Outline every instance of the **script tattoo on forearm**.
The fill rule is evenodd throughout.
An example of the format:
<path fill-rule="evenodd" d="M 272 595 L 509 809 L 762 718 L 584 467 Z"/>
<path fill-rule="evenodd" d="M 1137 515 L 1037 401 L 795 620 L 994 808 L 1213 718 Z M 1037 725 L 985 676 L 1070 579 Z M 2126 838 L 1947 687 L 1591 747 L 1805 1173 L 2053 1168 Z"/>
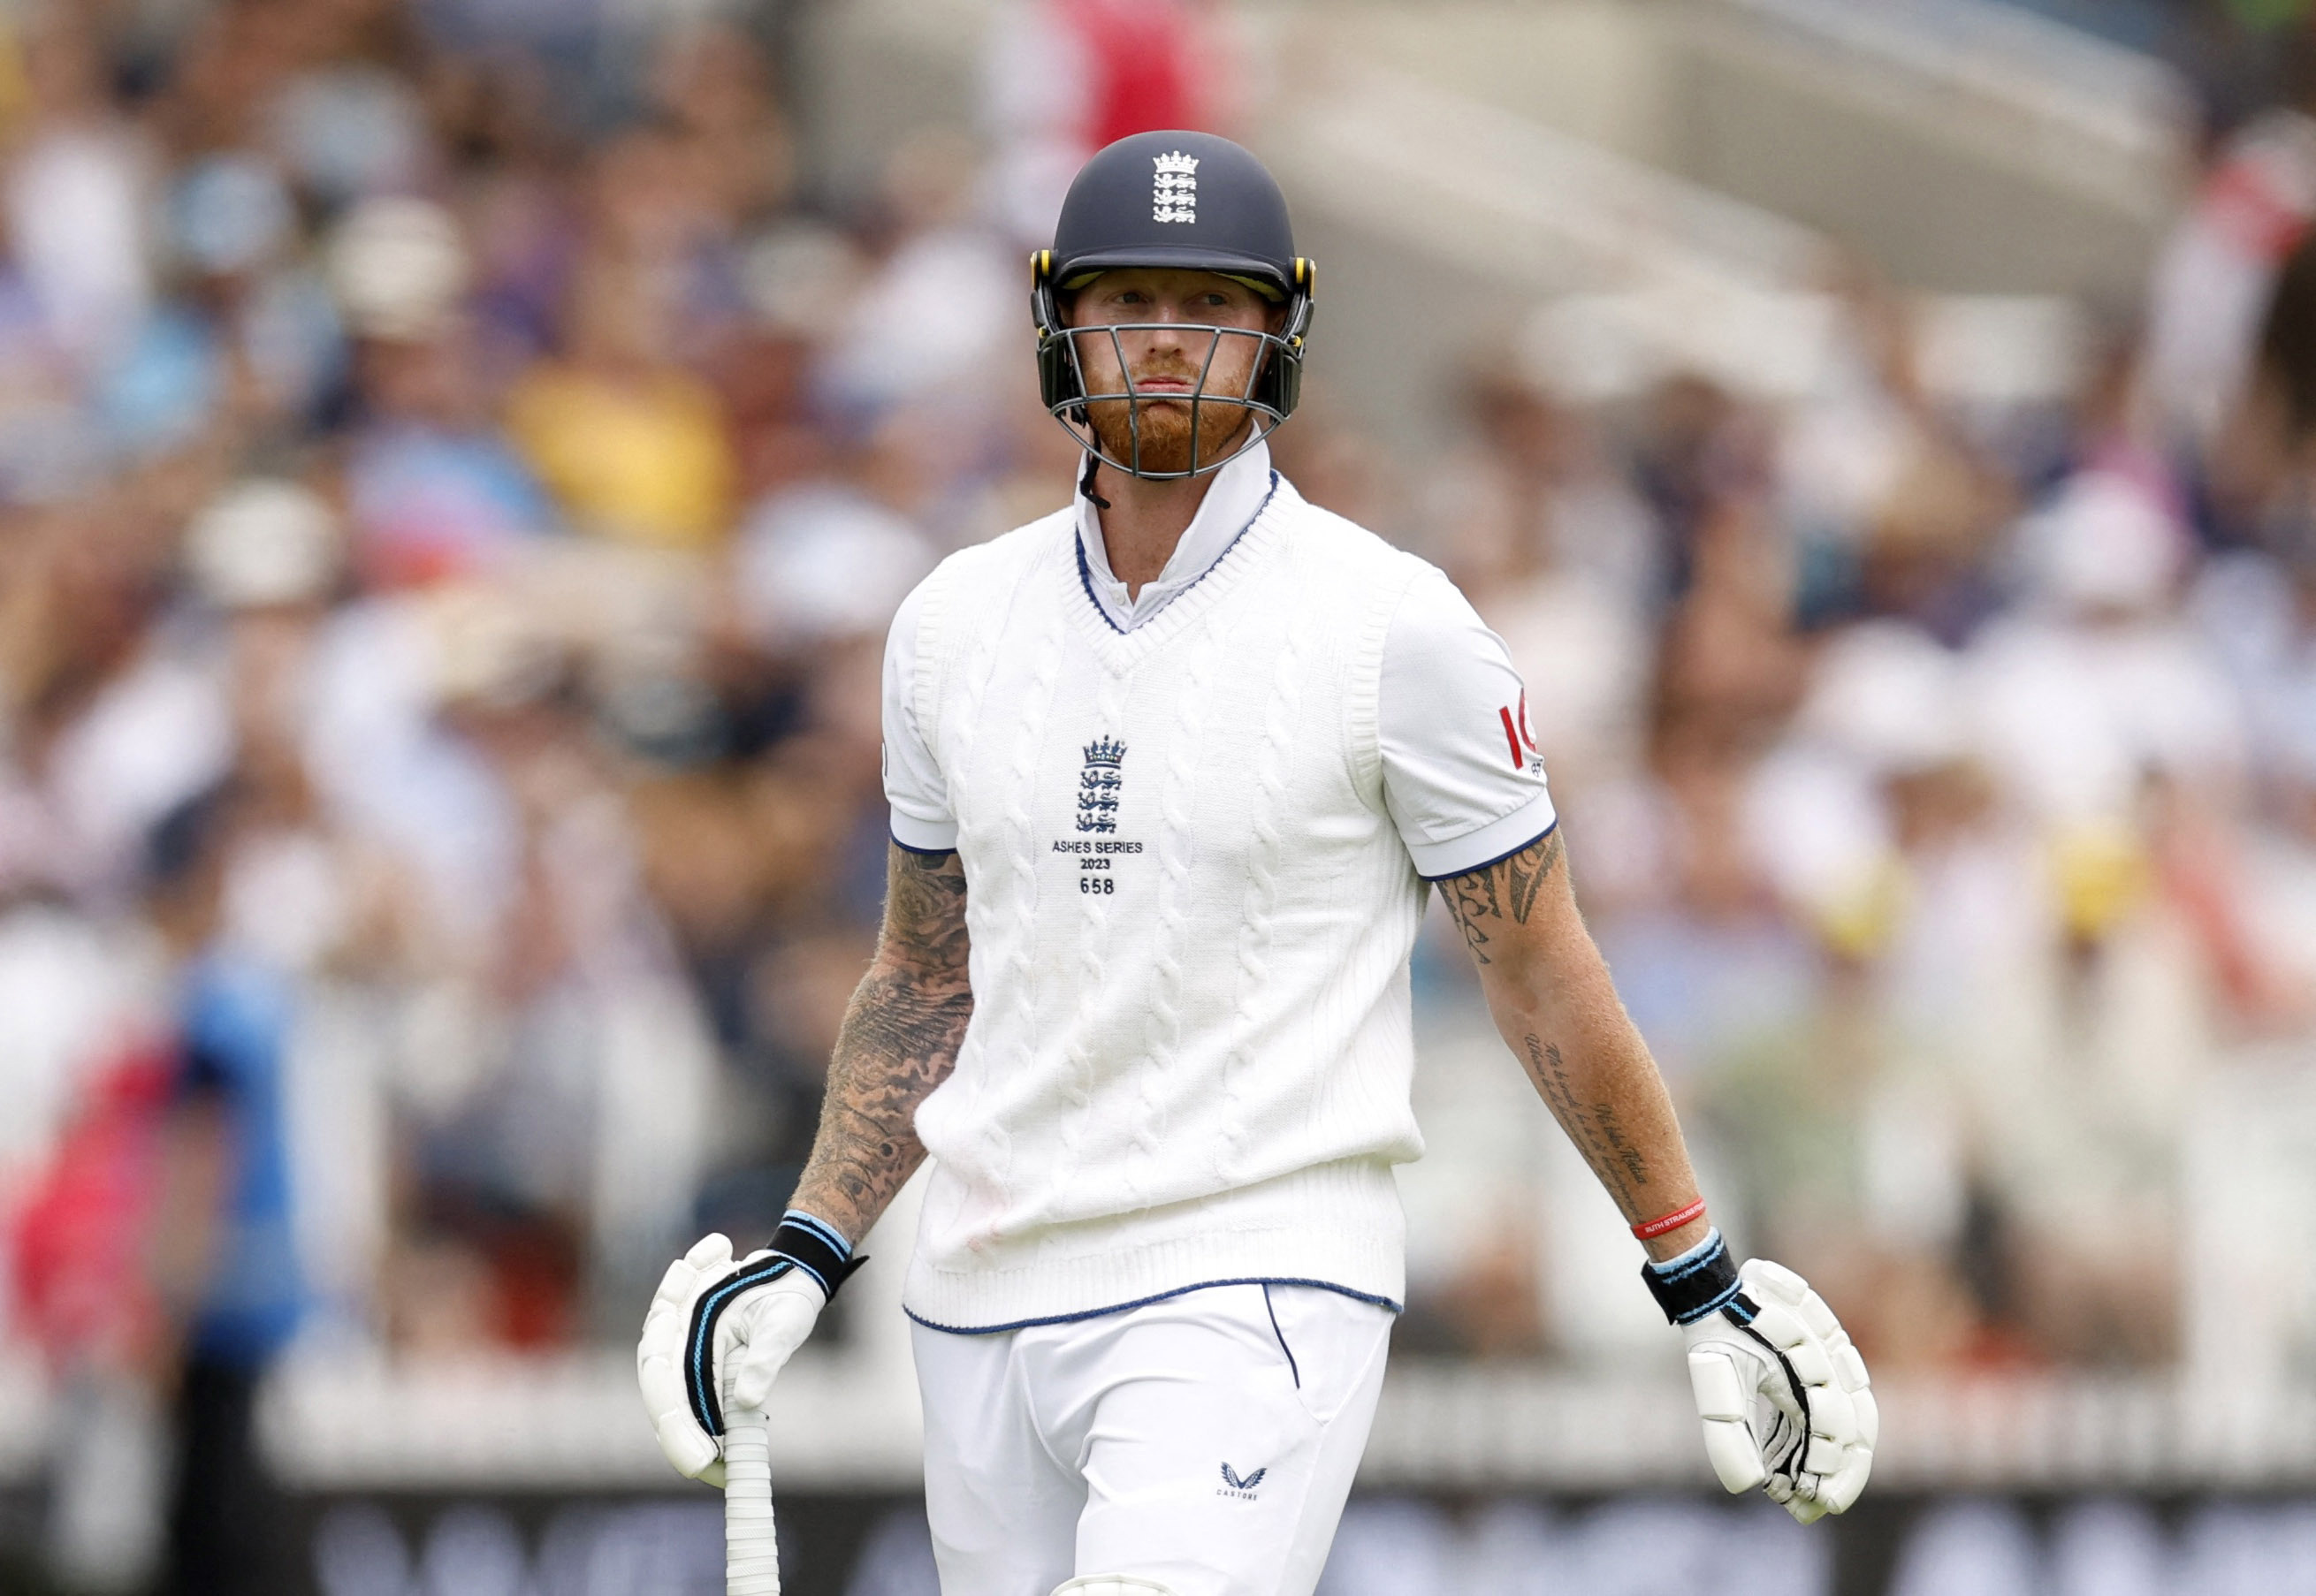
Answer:
<path fill-rule="evenodd" d="M 1634 1145 L 1624 1131 L 1616 1104 L 1603 1100 L 1593 1105 L 1592 1117 L 1608 1155 L 1623 1172 L 1629 1188 L 1644 1187 L 1649 1184 L 1646 1159 L 1637 1146 Z"/>
<path fill-rule="evenodd" d="M 794 1201 L 860 1240 L 926 1156 L 913 1126 L 917 1107 L 951 1073 L 974 1006 L 969 981 L 965 874 L 958 854 L 927 856 L 895 847 L 889 856 L 887 902 L 877 955 L 851 998 L 832 1060 L 818 1132 Z"/>
<path fill-rule="evenodd" d="M 1493 939 L 1485 922 L 1508 920 L 1526 926 L 1534 909 L 1539 891 L 1563 857 L 1563 842 L 1558 829 L 1488 867 L 1453 877 L 1441 883 L 1443 900 L 1476 961 L 1483 965 L 1492 962 L 1486 950 Z"/>
<path fill-rule="evenodd" d="M 1623 1130 L 1616 1105 L 1604 1100 L 1587 1105 L 1579 1101 L 1559 1048 L 1531 1034 L 1522 1039 L 1527 1069 L 1540 1095 L 1585 1160 L 1627 1214 L 1638 1214 L 1640 1192 L 1650 1184 L 1647 1159 Z"/>
<path fill-rule="evenodd" d="M 1499 1027 L 1555 1120 L 1626 1217 L 1636 1221 L 1665 1208 L 1663 1193 L 1677 1195 L 1691 1182 L 1673 1111 L 1643 1041 L 1617 1002 L 1604 963 L 1569 906 L 1564 881 L 1545 899 L 1544 890 L 1565 858 L 1557 829 L 1505 859 L 1440 883 L 1445 902 L 1479 966 Z M 1577 1056 L 1572 1068 L 1558 1042 L 1544 1040 L 1547 1031 L 1562 1037 Z"/>

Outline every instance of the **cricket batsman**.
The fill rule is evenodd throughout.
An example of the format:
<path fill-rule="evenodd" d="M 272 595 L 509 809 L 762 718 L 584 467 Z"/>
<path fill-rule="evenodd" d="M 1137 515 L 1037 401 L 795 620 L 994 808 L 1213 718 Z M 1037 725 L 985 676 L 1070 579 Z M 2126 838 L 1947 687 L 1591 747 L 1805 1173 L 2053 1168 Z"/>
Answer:
<path fill-rule="evenodd" d="M 1709 1462 L 1730 1492 L 1762 1489 L 1804 1521 L 1850 1506 L 1866 1481 L 1877 1421 L 1862 1361 L 1820 1297 L 1775 1263 L 1733 1261 L 1700 1197 L 1669 1095 L 1577 911 L 1565 848 L 1508 652 L 1440 571 L 1305 501 L 1270 465 L 1266 438 L 1296 407 L 1314 290 L 1278 186 L 1249 152 L 1217 136 L 1171 130 L 1120 139 L 1084 166 L 1031 273 L 1043 400 L 1085 450 L 1070 507 L 945 561 L 900 607 L 886 652 L 883 718 L 893 844 L 881 941 L 842 1028 L 812 1157 L 770 1247 L 742 1258 L 711 1235 L 666 1272 L 638 1347 L 639 1382 L 663 1450 L 681 1473 L 718 1483 L 724 1414 L 765 1407 L 776 1376 L 859 1260 L 852 1252 L 920 1163 L 932 1165 L 904 1290 L 924 1413 L 926 1503 L 945 1596 L 1309 1596 L 1320 1575 L 1375 1413 L 1409 1245 L 1392 1168 L 1423 1150 L 1411 1109 L 1410 951 L 1434 888 L 1463 932 L 1500 1033 L 1648 1253 L 1642 1281 L 1682 1336 Z"/>

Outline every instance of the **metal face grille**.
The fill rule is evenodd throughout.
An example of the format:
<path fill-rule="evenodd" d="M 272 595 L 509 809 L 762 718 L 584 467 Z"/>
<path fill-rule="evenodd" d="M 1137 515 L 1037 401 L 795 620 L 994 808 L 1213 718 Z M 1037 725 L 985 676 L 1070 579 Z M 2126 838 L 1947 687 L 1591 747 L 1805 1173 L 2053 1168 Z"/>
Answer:
<path fill-rule="evenodd" d="M 1065 347 L 1074 375 L 1076 394 L 1056 399 L 1049 411 L 1087 451 L 1111 467 L 1150 481 L 1179 479 L 1213 473 L 1262 440 L 1286 418 L 1281 409 L 1257 395 L 1269 361 L 1294 359 L 1298 352 L 1287 337 L 1270 332 L 1196 324 L 1139 322 L 1066 329 L 1053 334 Z M 1208 335 L 1195 385 L 1187 392 L 1143 389 L 1134 377 L 1121 334 L 1154 331 Z M 1179 469 L 1155 469 L 1145 464 L 1144 423 L 1146 408 L 1156 403 L 1188 404 L 1190 413 L 1189 464 Z M 1235 392 L 1209 392 L 1208 384 L 1225 338 L 1247 339 L 1258 345 L 1243 386 Z M 1093 428 L 1087 406 L 1096 404 L 1126 405 L 1129 447 L 1126 459 L 1109 454 Z M 1082 340 L 1108 339 L 1123 388 L 1095 389 L 1090 380 Z M 1235 448 L 1210 461 L 1203 457 L 1207 439 L 1225 439 L 1243 426 L 1246 433 Z"/>

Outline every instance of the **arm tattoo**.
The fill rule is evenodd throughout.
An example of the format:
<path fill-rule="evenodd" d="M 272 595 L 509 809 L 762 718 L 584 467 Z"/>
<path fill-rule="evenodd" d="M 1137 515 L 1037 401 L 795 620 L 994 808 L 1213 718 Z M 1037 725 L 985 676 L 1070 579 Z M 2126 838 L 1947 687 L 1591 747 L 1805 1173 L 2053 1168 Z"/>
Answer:
<path fill-rule="evenodd" d="M 1587 1106 L 1578 1101 L 1559 1048 L 1531 1034 L 1522 1039 L 1528 1072 L 1547 1106 L 1593 1171 L 1627 1214 L 1641 1214 L 1640 1192 L 1650 1184 L 1646 1157 L 1625 1133 L 1616 1105 L 1604 1100 Z"/>
<path fill-rule="evenodd" d="M 1501 1031 L 1557 1122 L 1628 1219 L 1640 1220 L 1676 1201 L 1692 1179 L 1671 1105 L 1642 1039 L 1617 1002 L 1604 965 L 1579 924 L 1536 919 L 1545 887 L 1565 857 L 1558 829 L 1504 859 L 1441 882 L 1443 896 L 1477 963 Z M 1574 1068 L 1564 1059 L 1561 1043 L 1544 1040 L 1546 1030 L 1561 1036 L 1577 1055 Z M 1564 882 L 1554 897 L 1565 899 Z"/>
<path fill-rule="evenodd" d="M 967 971 L 966 884 L 959 855 L 916 855 L 896 846 L 888 852 L 888 895 L 877 954 L 851 1001 L 832 1060 L 816 1139 L 793 1201 L 859 1241 L 925 1157 L 913 1126 L 915 1109 L 952 1071 L 974 1006 Z"/>
<path fill-rule="evenodd" d="M 1477 962 L 1484 965 L 1493 962 L 1486 950 L 1493 939 L 1486 922 L 1509 920 L 1523 926 L 1529 922 L 1541 888 L 1563 858 L 1563 844 L 1557 828 L 1541 838 L 1492 865 L 1452 877 L 1440 883 L 1443 900 Z"/>

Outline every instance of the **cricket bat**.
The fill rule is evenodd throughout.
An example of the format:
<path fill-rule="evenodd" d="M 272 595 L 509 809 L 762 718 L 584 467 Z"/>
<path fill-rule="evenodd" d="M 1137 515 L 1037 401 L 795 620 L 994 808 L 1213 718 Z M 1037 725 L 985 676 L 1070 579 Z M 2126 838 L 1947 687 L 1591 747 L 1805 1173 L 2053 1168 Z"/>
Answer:
<path fill-rule="evenodd" d="M 725 1435 L 726 1578 L 726 1596 L 779 1596 L 780 1585 L 770 1478 L 767 1417 L 761 1412 L 739 1412 L 728 1416 Z"/>

